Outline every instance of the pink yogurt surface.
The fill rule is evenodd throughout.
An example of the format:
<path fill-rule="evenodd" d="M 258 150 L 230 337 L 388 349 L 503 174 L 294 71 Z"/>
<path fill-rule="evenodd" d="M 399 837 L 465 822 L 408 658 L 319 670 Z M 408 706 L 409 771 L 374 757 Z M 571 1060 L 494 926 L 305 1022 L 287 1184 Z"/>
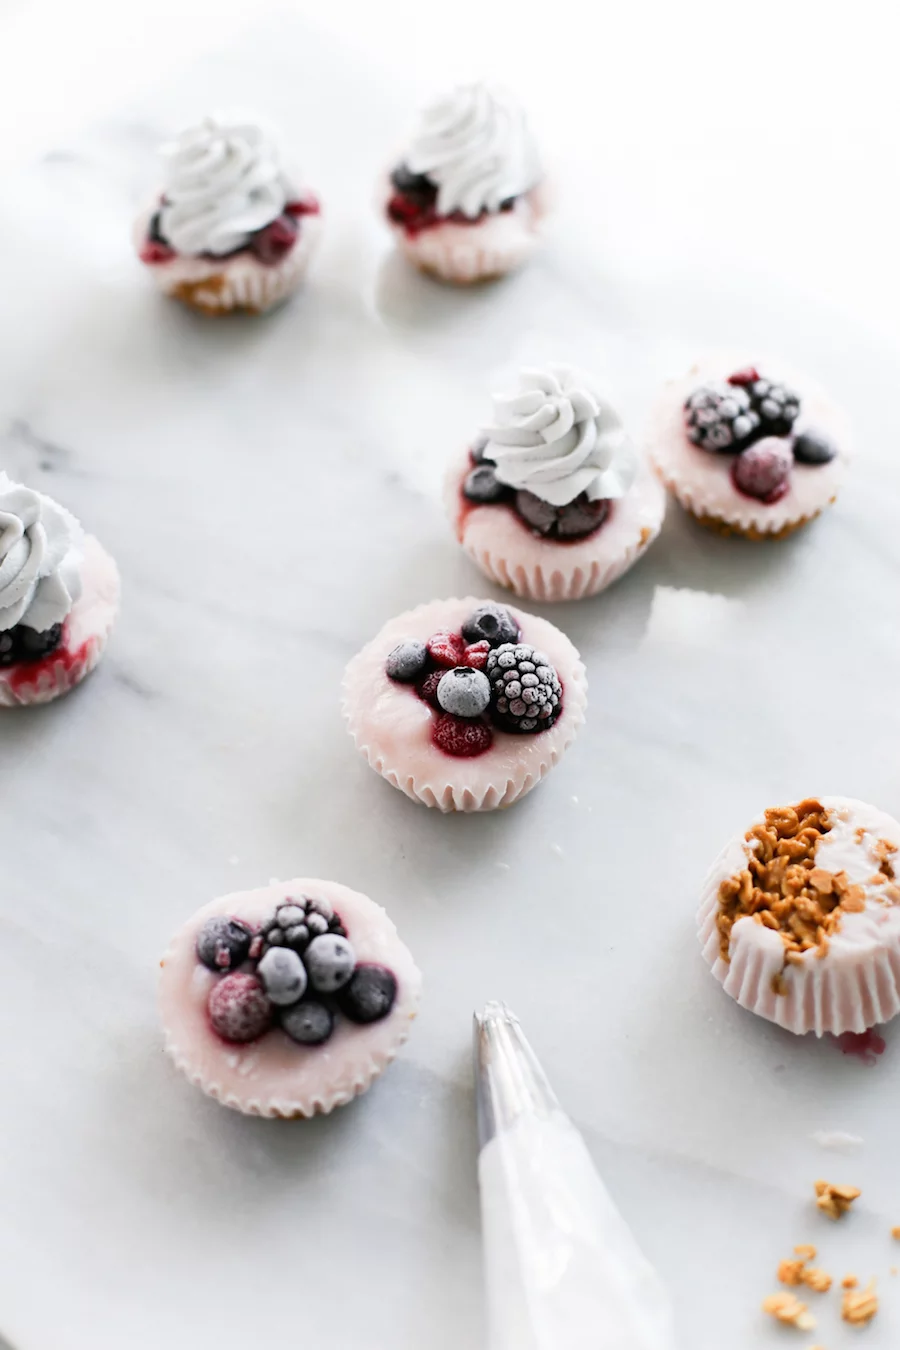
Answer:
<path fill-rule="evenodd" d="M 461 488 L 472 466 L 468 450 L 450 468 L 445 481 L 444 505 L 464 549 L 488 576 L 524 597 L 546 601 L 577 599 L 596 594 L 619 578 L 649 547 L 658 535 L 665 514 L 666 493 L 645 459 L 641 460 L 638 476 L 629 493 L 612 503 L 609 518 L 591 536 L 569 542 L 540 538 L 507 503 L 477 505 L 466 501 Z"/>
<path fill-rule="evenodd" d="M 65 622 L 62 642 L 58 648 L 40 661 L 20 664 L 0 670 L 0 706 L 24 705 L 48 702 L 70 690 L 91 672 L 102 656 L 108 636 L 118 610 L 120 587 L 119 574 L 115 563 L 94 536 L 86 536 L 81 570 L 82 592 Z"/>
<path fill-rule="evenodd" d="M 781 363 L 718 355 L 699 361 L 684 378 L 667 383 L 651 414 L 647 440 L 648 453 L 661 478 L 686 509 L 699 516 L 706 515 L 744 529 L 776 534 L 786 526 L 817 514 L 833 501 L 845 471 L 850 435 L 847 419 L 842 410 L 806 377 L 787 371 Z M 782 380 L 801 396 L 801 412 L 795 424 L 795 433 L 814 428 L 832 437 L 840 452 L 835 459 L 825 465 L 794 464 L 789 490 L 769 506 L 739 492 L 731 481 L 731 468 L 736 456 L 729 453 L 715 454 L 698 448 L 689 441 L 684 425 L 683 404 L 688 395 L 706 381 L 724 381 L 731 373 L 753 364 L 764 377 Z"/>
<path fill-rule="evenodd" d="M 354 742 L 373 768 L 413 799 L 443 810 L 475 811 L 510 805 L 537 784 L 568 748 L 583 722 L 587 698 L 587 678 L 577 651 L 567 637 L 550 622 L 507 605 L 521 627 L 521 640 L 546 653 L 556 669 L 563 686 L 563 712 L 551 729 L 535 734 L 509 734 L 495 729 L 492 749 L 470 759 L 450 757 L 434 745 L 431 738 L 435 712 L 417 697 L 412 686 L 395 683 L 384 673 L 386 655 L 402 640 L 415 637 L 425 641 L 442 628 L 456 631 L 482 601 L 474 597 L 431 602 L 391 620 L 349 664 L 344 681 L 344 710 Z"/>
<path fill-rule="evenodd" d="M 335 882 L 300 878 L 218 898 L 197 912 L 177 934 L 161 963 L 160 1006 L 168 1054 L 191 1081 L 225 1105 L 252 1115 L 290 1118 L 328 1112 L 365 1091 L 391 1061 L 406 1040 L 419 1003 L 421 975 L 386 912 L 367 897 Z M 212 1030 L 206 1009 L 210 990 L 220 977 L 198 962 L 195 949 L 198 933 L 209 916 L 228 915 L 256 927 L 272 916 L 278 904 L 302 895 L 327 899 L 342 919 L 359 962 L 383 964 L 395 974 L 399 990 L 392 1012 L 382 1021 L 360 1027 L 339 1015 L 331 1038 L 324 1045 L 308 1047 L 293 1042 L 279 1027 L 247 1045 L 227 1044 Z"/>

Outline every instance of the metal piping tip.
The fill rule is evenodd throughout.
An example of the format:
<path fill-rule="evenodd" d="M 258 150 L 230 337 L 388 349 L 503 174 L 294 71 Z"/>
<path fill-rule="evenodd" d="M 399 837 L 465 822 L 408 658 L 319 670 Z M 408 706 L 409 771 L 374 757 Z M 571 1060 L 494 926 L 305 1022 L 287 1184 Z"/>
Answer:
<path fill-rule="evenodd" d="M 479 1139 L 482 1148 L 497 1134 L 525 1115 L 547 1117 L 561 1109 L 542 1068 L 521 1029 L 518 1019 L 504 1003 L 488 1002 L 482 1014 L 474 1014 L 474 1063 Z"/>

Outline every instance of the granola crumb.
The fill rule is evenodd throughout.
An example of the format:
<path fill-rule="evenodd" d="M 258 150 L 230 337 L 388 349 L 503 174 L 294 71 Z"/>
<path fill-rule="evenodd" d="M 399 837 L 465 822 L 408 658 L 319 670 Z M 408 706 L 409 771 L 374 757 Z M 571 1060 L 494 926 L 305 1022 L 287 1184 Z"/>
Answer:
<path fill-rule="evenodd" d="M 785 1259 L 778 1265 L 777 1280 L 784 1285 L 796 1287 L 804 1282 L 806 1266 L 802 1260 Z"/>
<path fill-rule="evenodd" d="M 894 1240 L 900 1241 L 900 1226 L 896 1226 L 891 1229 L 891 1235 Z"/>
<path fill-rule="evenodd" d="M 827 1293 L 832 1287 L 832 1276 L 820 1268 L 808 1267 L 804 1270 L 802 1277 L 803 1283 L 815 1292 L 820 1293 Z"/>
<path fill-rule="evenodd" d="M 873 1278 L 864 1289 L 858 1292 L 846 1292 L 842 1302 L 842 1316 L 843 1320 L 853 1325 L 864 1325 L 871 1321 L 877 1313 L 879 1305 L 875 1287 L 876 1282 Z"/>
<path fill-rule="evenodd" d="M 814 1245 L 808 1244 L 795 1245 L 794 1254 L 804 1262 L 815 1260 L 817 1253 L 817 1249 Z"/>
<path fill-rule="evenodd" d="M 854 1289 L 858 1287 L 858 1277 L 849 1273 L 842 1281 L 842 1288 L 846 1290 Z"/>
<path fill-rule="evenodd" d="M 829 937 L 840 929 L 844 913 L 863 911 L 866 901 L 865 887 L 850 882 L 845 871 L 834 873 L 815 865 L 815 853 L 820 839 L 832 829 L 827 809 L 816 799 L 806 799 L 795 806 L 771 808 L 765 812 L 764 823 L 752 827 L 744 837 L 750 848 L 745 869 L 720 883 L 717 924 L 721 957 L 727 962 L 730 958 L 731 931 L 738 920 L 747 916 L 780 934 L 784 946 L 785 968 L 800 962 L 809 951 L 822 959 L 829 951 Z M 781 996 L 787 988 L 781 973 L 773 978 L 773 991 Z"/>
<path fill-rule="evenodd" d="M 820 1179 L 814 1185 L 817 1207 L 831 1219 L 838 1220 L 849 1210 L 853 1202 L 861 1196 L 861 1190 L 852 1186 L 836 1185 Z"/>
<path fill-rule="evenodd" d="M 795 1295 L 788 1293 L 778 1293 L 769 1296 L 762 1302 L 762 1310 L 780 1322 L 804 1331 L 815 1329 L 815 1319 L 809 1311 L 807 1306 L 798 1300 Z"/>

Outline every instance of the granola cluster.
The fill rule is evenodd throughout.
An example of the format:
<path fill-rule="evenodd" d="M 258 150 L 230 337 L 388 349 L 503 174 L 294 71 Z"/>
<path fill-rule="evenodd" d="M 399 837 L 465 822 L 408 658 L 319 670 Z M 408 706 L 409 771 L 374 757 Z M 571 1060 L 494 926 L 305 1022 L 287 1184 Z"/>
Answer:
<path fill-rule="evenodd" d="M 854 1325 L 863 1325 L 872 1320 L 878 1311 L 878 1299 L 875 1289 L 874 1278 L 862 1291 L 847 1291 L 843 1296 L 841 1313 L 843 1320 Z"/>
<path fill-rule="evenodd" d="M 861 1196 L 861 1189 L 846 1185 L 836 1185 L 823 1180 L 817 1180 L 814 1185 L 817 1207 L 831 1219 L 838 1220 L 849 1210 L 853 1202 Z"/>
<path fill-rule="evenodd" d="M 820 958 L 827 954 L 829 937 L 839 929 L 844 914 L 865 909 L 865 887 L 851 883 L 844 871 L 834 873 L 815 865 L 815 852 L 820 839 L 832 829 L 827 810 L 817 799 L 811 798 L 792 806 L 767 809 L 764 823 L 755 826 L 744 836 L 751 849 L 746 869 L 720 883 L 718 926 L 721 956 L 728 962 L 732 927 L 744 916 L 779 933 L 785 946 L 785 965 L 799 962 L 807 951 L 814 950 Z M 887 852 L 882 865 L 891 866 Z"/>

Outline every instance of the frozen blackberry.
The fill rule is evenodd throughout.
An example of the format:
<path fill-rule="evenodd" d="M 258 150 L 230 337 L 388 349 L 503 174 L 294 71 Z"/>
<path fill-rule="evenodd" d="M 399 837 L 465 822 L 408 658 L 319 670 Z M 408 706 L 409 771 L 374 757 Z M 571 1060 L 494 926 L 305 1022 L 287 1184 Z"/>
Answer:
<path fill-rule="evenodd" d="M 748 387 L 752 408 L 759 420 L 761 435 L 786 436 L 790 433 L 800 410 L 800 397 L 788 387 L 761 377 Z"/>
<path fill-rule="evenodd" d="M 44 631 L 38 631 L 24 624 L 20 624 L 0 632 L 0 667 L 6 667 L 21 663 L 33 663 L 39 661 L 59 647 L 62 637 L 63 628 L 60 623 Z"/>
<path fill-rule="evenodd" d="M 493 602 L 486 602 L 475 610 L 464 622 L 461 629 L 462 635 L 466 642 L 472 644 L 482 641 L 488 641 L 493 648 L 502 644 L 514 642 L 518 639 L 520 630 L 516 621 L 506 608 Z"/>
<path fill-rule="evenodd" d="M 196 954 L 201 963 L 211 970 L 221 972 L 233 970 L 248 958 L 253 935 L 249 927 L 241 921 L 224 916 L 213 916 L 206 921 L 198 936 L 196 944 Z"/>
<path fill-rule="evenodd" d="M 551 726 L 561 711 L 562 687 L 557 674 L 546 655 L 523 643 L 507 643 L 489 653 L 485 670 L 491 686 L 491 715 L 496 724 L 504 730 L 520 733 L 539 732 Z"/>
<path fill-rule="evenodd" d="M 274 916 L 262 929 L 262 954 L 274 947 L 286 947 L 302 955 L 313 938 L 330 932 L 346 935 L 340 920 L 326 901 L 301 897 L 290 899 L 278 907 Z"/>
<path fill-rule="evenodd" d="M 760 414 L 752 403 L 751 395 L 745 386 L 723 383 L 708 383 L 693 391 L 684 403 L 684 421 L 689 440 L 700 448 L 713 453 L 736 450 L 747 444 L 760 428 Z"/>

